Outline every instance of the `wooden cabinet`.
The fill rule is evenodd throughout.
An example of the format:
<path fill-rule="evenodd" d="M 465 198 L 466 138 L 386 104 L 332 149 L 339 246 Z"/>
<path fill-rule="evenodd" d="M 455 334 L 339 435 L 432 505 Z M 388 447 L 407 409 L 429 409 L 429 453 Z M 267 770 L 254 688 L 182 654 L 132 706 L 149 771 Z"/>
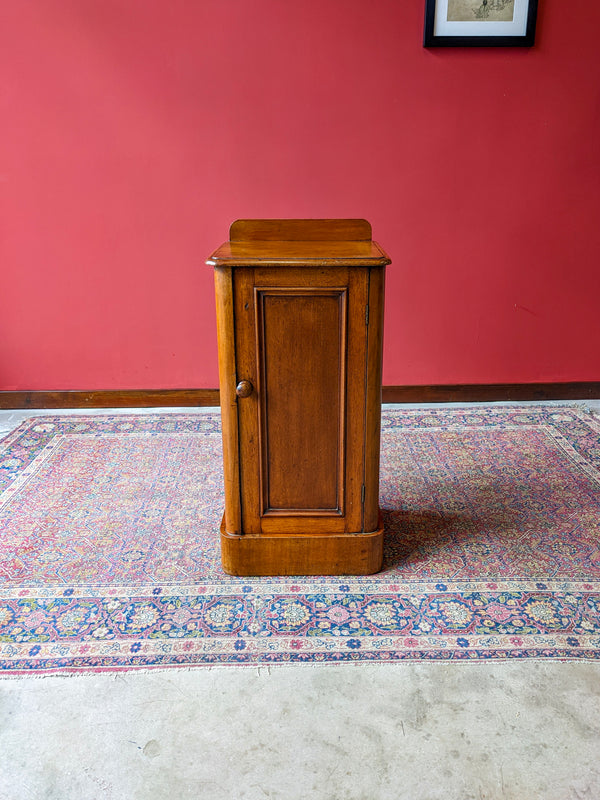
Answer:
<path fill-rule="evenodd" d="M 365 220 L 239 220 L 230 227 L 230 240 L 215 251 L 207 263 L 215 268 L 221 404 L 224 454 L 225 511 L 221 528 L 222 564 L 226 572 L 237 575 L 368 574 L 381 569 L 383 536 L 378 507 L 382 337 L 385 268 L 390 259 L 371 238 L 371 227 Z"/>

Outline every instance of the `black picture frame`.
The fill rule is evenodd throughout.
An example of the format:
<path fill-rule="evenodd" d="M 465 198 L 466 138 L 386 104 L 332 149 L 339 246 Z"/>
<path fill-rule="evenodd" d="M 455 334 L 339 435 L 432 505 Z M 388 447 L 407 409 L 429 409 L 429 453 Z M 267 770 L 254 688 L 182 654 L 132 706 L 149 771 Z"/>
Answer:
<path fill-rule="evenodd" d="M 474 20 L 476 25 L 459 25 L 443 20 L 436 33 L 436 13 L 440 7 L 447 9 L 452 0 L 426 0 L 425 5 L 424 47 L 460 47 L 487 46 L 491 47 L 506 46 L 512 47 L 516 46 L 529 47 L 534 46 L 538 0 L 514 0 L 513 13 L 518 12 L 519 24 L 505 23 L 501 26 L 486 19 Z M 486 5 L 502 2 L 502 0 L 479 0 L 479 10 L 483 16 Z M 476 28 L 476 32 L 465 34 L 465 28 Z M 516 29 L 514 35 L 510 30 L 511 26 Z M 457 28 L 456 36 L 452 30 L 453 26 Z M 503 27 L 503 33 L 498 33 L 499 27 Z"/>

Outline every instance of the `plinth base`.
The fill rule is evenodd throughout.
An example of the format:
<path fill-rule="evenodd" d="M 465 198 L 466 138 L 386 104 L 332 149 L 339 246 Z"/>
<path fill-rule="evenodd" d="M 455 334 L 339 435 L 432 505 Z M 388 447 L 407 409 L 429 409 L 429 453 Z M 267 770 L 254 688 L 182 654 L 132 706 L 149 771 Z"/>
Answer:
<path fill-rule="evenodd" d="M 271 535 L 257 535 L 253 534 L 235 535 L 226 532 L 224 516 L 220 530 L 222 565 L 225 572 L 237 576 L 302 575 L 364 575 L 376 573 L 381 569 L 383 558 L 383 528 L 380 517 L 378 530 L 366 533 L 291 535 L 287 534 Z"/>

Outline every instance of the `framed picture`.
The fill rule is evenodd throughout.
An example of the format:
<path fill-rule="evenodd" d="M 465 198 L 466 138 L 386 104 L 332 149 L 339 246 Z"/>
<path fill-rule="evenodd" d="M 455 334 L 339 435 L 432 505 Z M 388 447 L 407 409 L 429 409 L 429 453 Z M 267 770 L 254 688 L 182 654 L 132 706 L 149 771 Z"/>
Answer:
<path fill-rule="evenodd" d="M 424 47 L 443 46 L 532 46 L 534 42 L 537 11 L 537 0 L 426 0 L 424 42 Z"/>

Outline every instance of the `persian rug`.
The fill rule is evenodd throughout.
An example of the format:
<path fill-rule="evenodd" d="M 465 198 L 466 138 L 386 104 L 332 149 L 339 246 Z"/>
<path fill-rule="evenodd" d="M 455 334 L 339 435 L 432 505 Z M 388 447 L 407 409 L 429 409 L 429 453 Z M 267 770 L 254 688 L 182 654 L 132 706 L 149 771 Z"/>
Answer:
<path fill-rule="evenodd" d="M 368 577 L 236 578 L 222 573 L 217 535 L 223 508 L 220 418 L 218 413 L 109 416 L 52 416 L 29 419 L 0 443 L 0 669 L 4 676 L 220 664 L 268 664 L 288 662 L 375 662 L 525 658 L 600 659 L 600 423 L 584 408 L 551 406 L 489 406 L 464 409 L 385 410 L 382 419 L 381 503 L 385 525 L 385 564 L 381 573 Z"/>

